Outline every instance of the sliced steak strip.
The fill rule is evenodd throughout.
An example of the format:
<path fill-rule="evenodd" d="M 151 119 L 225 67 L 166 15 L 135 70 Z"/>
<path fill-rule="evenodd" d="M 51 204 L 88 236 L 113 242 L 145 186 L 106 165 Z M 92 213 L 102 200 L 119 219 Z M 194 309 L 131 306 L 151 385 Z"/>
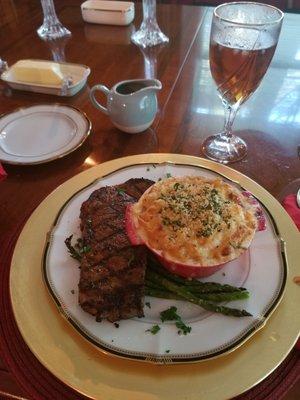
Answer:
<path fill-rule="evenodd" d="M 90 249 L 82 258 L 81 263 L 79 289 L 79 303 L 85 311 L 95 316 L 97 320 L 106 319 L 112 322 L 122 319 L 130 318 L 135 316 L 142 317 L 143 313 L 145 268 L 146 268 L 146 249 L 142 247 L 132 247 L 127 237 L 125 229 L 125 214 L 126 206 L 130 203 L 136 202 L 145 190 L 155 182 L 141 178 L 135 178 L 116 186 L 100 188 L 92 193 L 89 198 L 82 204 L 80 215 L 83 244 Z"/>

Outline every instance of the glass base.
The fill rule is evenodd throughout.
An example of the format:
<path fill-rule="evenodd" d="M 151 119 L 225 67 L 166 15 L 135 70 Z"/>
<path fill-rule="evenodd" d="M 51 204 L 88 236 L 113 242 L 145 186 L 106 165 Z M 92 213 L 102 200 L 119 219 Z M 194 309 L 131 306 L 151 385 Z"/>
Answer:
<path fill-rule="evenodd" d="M 224 135 L 224 133 L 214 135 L 207 138 L 202 145 L 202 150 L 206 157 L 215 161 L 225 164 L 232 163 L 238 161 L 242 159 L 246 156 L 247 152 L 247 146 L 243 139 L 233 135 L 229 136 Z"/>
<path fill-rule="evenodd" d="M 5 61 L 0 58 L 0 73 L 1 73 L 7 70 L 8 69 L 8 65 L 6 61 Z"/>
<path fill-rule="evenodd" d="M 160 30 L 158 26 L 156 27 L 151 27 L 143 26 L 143 24 L 142 24 L 140 29 L 134 33 L 131 37 L 132 42 L 136 43 L 135 44 L 144 48 L 149 47 L 155 46 L 162 43 L 167 43 L 169 42 L 169 38 Z"/>
<path fill-rule="evenodd" d="M 52 25 L 44 24 L 37 30 L 38 35 L 43 39 L 46 40 L 56 39 L 68 36 L 71 36 L 71 32 L 60 23 L 57 23 Z"/>

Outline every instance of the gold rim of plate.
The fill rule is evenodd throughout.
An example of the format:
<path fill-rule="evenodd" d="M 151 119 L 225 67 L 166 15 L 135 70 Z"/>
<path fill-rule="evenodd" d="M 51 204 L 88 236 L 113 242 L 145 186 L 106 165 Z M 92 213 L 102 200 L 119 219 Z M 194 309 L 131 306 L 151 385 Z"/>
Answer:
<path fill-rule="evenodd" d="M 132 400 L 179 399 L 185 398 L 191 400 L 202 398 L 217 399 L 227 399 L 242 393 L 257 384 L 273 371 L 283 360 L 296 342 L 299 333 L 300 319 L 297 306 L 300 301 L 300 290 L 292 280 L 297 273 L 297 263 L 300 257 L 299 239 L 300 235 L 293 223 L 279 203 L 264 189 L 251 179 L 232 169 L 209 160 L 191 156 L 168 154 L 145 154 L 117 159 L 99 165 L 77 175 L 60 186 L 43 201 L 28 220 L 18 240 L 12 260 L 10 280 L 10 290 L 14 314 L 23 338 L 31 350 L 45 367 L 67 385 L 91 398 Z M 289 270 L 284 297 L 265 326 L 244 344 L 225 356 L 199 363 L 168 365 L 151 364 L 114 357 L 105 352 L 101 352 L 84 339 L 59 312 L 44 285 L 41 267 L 45 240 L 62 205 L 76 192 L 96 179 L 119 169 L 133 164 L 160 163 L 167 162 L 201 166 L 221 174 L 236 182 L 254 194 L 275 217 L 280 236 L 286 243 L 286 253 Z"/>

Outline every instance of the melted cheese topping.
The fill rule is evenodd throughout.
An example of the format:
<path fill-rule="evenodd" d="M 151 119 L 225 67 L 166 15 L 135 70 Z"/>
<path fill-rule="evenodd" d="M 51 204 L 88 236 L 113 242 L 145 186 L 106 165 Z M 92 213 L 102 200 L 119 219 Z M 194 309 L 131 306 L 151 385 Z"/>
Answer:
<path fill-rule="evenodd" d="M 147 190 L 133 207 L 133 218 L 135 226 L 140 236 L 148 246 L 168 260 L 190 265 L 201 266 L 211 266 L 227 262 L 239 256 L 249 247 L 257 227 L 257 221 L 255 215 L 255 210 L 246 197 L 237 189 L 231 186 L 220 179 L 211 179 L 188 176 L 167 179 L 157 182 Z"/>

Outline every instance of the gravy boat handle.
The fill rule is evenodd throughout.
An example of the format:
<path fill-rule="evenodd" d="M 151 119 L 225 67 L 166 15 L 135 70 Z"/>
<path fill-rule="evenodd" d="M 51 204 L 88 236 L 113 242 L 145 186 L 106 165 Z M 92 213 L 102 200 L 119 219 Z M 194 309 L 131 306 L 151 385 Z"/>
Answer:
<path fill-rule="evenodd" d="M 96 91 L 100 91 L 104 93 L 106 96 L 108 95 L 110 91 L 106 86 L 99 84 L 92 87 L 90 93 L 90 97 L 91 101 L 95 107 L 107 115 L 109 115 L 107 108 L 103 106 L 97 101 L 95 97 L 95 93 Z"/>

